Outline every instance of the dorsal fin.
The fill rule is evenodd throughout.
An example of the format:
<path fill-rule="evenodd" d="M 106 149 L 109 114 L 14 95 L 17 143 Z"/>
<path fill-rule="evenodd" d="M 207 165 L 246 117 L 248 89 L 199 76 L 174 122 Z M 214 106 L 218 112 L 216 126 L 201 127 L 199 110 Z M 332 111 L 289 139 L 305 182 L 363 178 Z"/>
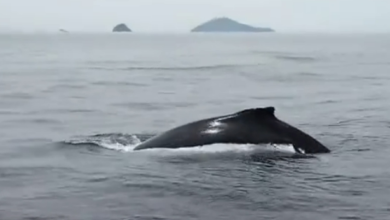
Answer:
<path fill-rule="evenodd" d="M 262 108 L 258 108 L 246 109 L 241 111 L 236 114 L 239 115 L 247 115 L 245 114 L 256 116 L 262 116 L 266 115 L 268 116 L 275 117 L 274 112 L 275 114 L 275 108 L 273 106 L 270 106 Z"/>
<path fill-rule="evenodd" d="M 262 109 L 267 112 L 269 115 L 274 116 L 276 115 L 274 115 L 275 113 L 275 108 L 272 106 L 268 106 L 270 107 L 266 107 Z"/>

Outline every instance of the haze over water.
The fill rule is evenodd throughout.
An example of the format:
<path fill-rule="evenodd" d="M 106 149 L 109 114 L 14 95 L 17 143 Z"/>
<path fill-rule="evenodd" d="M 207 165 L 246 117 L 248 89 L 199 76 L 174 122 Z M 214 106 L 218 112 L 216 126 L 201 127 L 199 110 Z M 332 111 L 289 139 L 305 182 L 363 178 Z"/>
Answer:
<path fill-rule="evenodd" d="M 389 158 L 390 58 L 390 36 L 386 34 L 329 35 L 289 34 L 76 34 L 21 35 L 4 34 L 0 36 L 0 208 L 0 219 L 190 219 L 324 219 L 387 219 L 390 214 L 388 190 L 390 186 Z M 218 115 L 228 114 L 248 108 L 274 106 L 277 117 L 309 133 L 331 149 L 333 153 L 307 158 L 278 157 L 254 154 L 248 147 L 218 145 L 205 149 L 183 150 L 154 150 L 139 152 L 130 151 L 135 145 L 149 136 L 187 122 Z"/>

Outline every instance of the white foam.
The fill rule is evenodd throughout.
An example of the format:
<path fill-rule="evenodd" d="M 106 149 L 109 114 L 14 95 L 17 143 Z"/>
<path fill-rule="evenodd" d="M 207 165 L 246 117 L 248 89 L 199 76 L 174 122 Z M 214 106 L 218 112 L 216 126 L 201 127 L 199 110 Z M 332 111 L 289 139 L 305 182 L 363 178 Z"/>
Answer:
<path fill-rule="evenodd" d="M 132 144 L 126 145 L 122 144 L 118 142 L 114 142 L 110 140 L 100 140 L 97 144 L 102 147 L 107 149 L 120 151 L 125 152 L 130 152 L 134 150 L 134 148 L 142 142 L 136 135 L 132 135 L 131 138 Z"/>
<path fill-rule="evenodd" d="M 271 146 L 275 148 L 277 150 L 282 152 L 291 153 L 296 153 L 296 150 L 295 150 L 293 145 L 291 144 L 271 144 Z"/>
<path fill-rule="evenodd" d="M 231 151 L 238 152 L 249 151 L 253 150 L 254 145 L 246 144 L 212 144 L 208 145 L 191 147 L 185 147 L 173 149 L 167 148 L 162 148 L 146 149 L 142 151 L 157 151 L 162 152 L 160 151 L 171 152 L 200 152 L 208 153 L 227 152 Z"/>
<path fill-rule="evenodd" d="M 129 152 L 133 151 L 136 146 L 137 145 L 123 145 L 119 143 L 105 143 L 103 142 L 99 144 L 100 146 L 105 148 L 107 149 L 119 151 L 125 152 Z"/>
<path fill-rule="evenodd" d="M 135 147 L 139 145 L 141 142 L 135 144 L 127 145 L 123 145 L 119 143 L 105 143 L 103 142 L 99 144 L 105 148 L 125 152 L 135 152 L 140 153 L 144 152 L 157 153 L 168 153 L 181 154 L 186 153 L 184 154 L 191 153 L 210 153 L 233 152 L 248 152 L 252 151 L 261 152 L 267 152 L 271 151 L 273 152 L 290 153 L 294 154 L 296 152 L 294 148 L 291 144 L 263 144 L 259 145 L 249 144 L 213 144 L 201 146 L 191 147 L 185 147 L 173 149 L 169 148 L 158 148 L 146 149 L 138 151 L 133 151 Z"/>

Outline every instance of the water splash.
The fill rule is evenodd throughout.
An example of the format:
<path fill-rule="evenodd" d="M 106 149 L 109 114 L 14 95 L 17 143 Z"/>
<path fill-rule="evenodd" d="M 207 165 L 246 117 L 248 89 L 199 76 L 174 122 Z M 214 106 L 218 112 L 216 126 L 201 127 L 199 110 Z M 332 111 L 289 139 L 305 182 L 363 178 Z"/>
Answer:
<path fill-rule="evenodd" d="M 75 138 L 65 142 L 66 144 L 75 145 L 92 145 L 97 147 L 101 147 L 106 149 L 119 151 L 126 152 L 133 151 L 134 148 L 143 141 L 149 138 L 147 135 L 126 134 L 116 133 L 111 134 L 99 134 L 91 136 L 79 136 Z"/>
<path fill-rule="evenodd" d="M 169 154 L 173 153 L 177 154 L 198 153 L 211 153 L 234 152 L 270 153 L 294 154 L 296 153 L 292 145 L 288 144 L 262 144 L 258 145 L 250 144 L 223 144 L 219 143 L 202 146 L 190 147 L 185 147 L 174 149 L 165 148 L 145 149 L 141 151 L 133 151 L 135 147 L 155 135 L 147 134 L 126 134 L 114 133 L 112 134 L 101 134 L 90 136 L 81 136 L 65 142 L 66 144 L 77 145 L 90 145 L 116 151 L 127 152 L 156 152 L 165 154 Z"/>

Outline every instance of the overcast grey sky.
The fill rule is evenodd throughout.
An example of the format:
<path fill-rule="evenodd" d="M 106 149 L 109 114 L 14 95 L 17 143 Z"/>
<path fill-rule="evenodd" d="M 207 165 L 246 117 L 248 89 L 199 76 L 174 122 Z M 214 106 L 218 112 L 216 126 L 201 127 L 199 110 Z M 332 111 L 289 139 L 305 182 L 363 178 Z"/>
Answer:
<path fill-rule="evenodd" d="M 56 31 L 60 28 L 66 29 L 72 32 L 77 31 L 108 32 L 118 23 L 125 23 L 133 30 L 139 32 L 187 32 L 195 26 L 214 17 L 221 16 L 226 16 L 244 23 L 256 26 L 271 27 L 280 32 L 298 32 L 302 31 L 319 32 L 390 32 L 390 0 L 0 0 L 0 31 Z"/>

